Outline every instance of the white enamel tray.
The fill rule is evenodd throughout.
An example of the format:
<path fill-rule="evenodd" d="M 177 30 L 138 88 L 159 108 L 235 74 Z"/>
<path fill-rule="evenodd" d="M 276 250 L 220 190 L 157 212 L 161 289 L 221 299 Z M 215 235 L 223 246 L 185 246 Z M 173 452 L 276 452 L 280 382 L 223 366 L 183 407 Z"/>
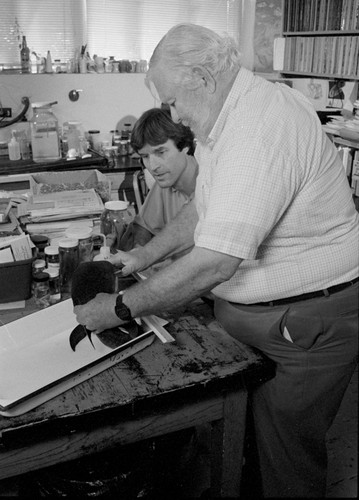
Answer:
<path fill-rule="evenodd" d="M 72 301 L 69 299 L 8 324 L 0 327 L 0 414 L 4 416 L 13 416 L 22 414 L 36 407 L 54 397 L 110 367 L 151 344 L 156 336 L 152 328 L 146 326 L 145 333 L 115 349 L 105 346 L 96 335 L 92 335 L 93 347 L 87 337 L 78 344 L 75 352 L 70 348 L 69 337 L 71 332 L 78 324 L 74 315 Z"/>

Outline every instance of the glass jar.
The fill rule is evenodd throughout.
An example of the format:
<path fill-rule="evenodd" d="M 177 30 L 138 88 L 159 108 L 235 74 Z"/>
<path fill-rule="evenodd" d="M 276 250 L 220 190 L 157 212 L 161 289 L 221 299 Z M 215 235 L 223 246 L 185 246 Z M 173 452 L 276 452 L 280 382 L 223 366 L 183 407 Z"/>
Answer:
<path fill-rule="evenodd" d="M 105 208 L 101 215 L 100 220 L 101 233 L 107 236 L 111 236 L 111 246 L 119 247 L 120 240 L 127 227 L 127 220 L 130 215 L 128 211 L 128 202 L 124 201 L 110 201 L 105 203 Z"/>
<path fill-rule="evenodd" d="M 44 250 L 45 254 L 46 266 L 48 269 L 53 268 L 59 268 L 59 251 L 58 247 L 54 246 L 49 246 L 44 248 L 46 249 Z"/>
<path fill-rule="evenodd" d="M 62 293 L 71 293 L 72 276 L 79 264 L 79 249 L 78 240 L 76 239 L 65 238 L 65 239 L 59 241 L 60 274 L 60 288 Z"/>
<path fill-rule="evenodd" d="M 30 120 L 31 141 L 33 161 L 38 163 L 59 160 L 61 156 L 60 140 L 59 136 L 58 121 L 52 110 L 52 103 L 45 102 L 43 103 L 32 103 L 33 112 L 33 116 Z"/>
<path fill-rule="evenodd" d="M 93 246 L 92 229 L 89 227 L 82 227 L 70 226 L 65 232 L 67 238 L 74 239 L 78 240 L 79 254 L 79 263 L 92 261 L 93 253 Z"/>
<path fill-rule="evenodd" d="M 35 254 L 34 256 L 39 259 L 44 259 L 45 261 L 45 255 L 44 250 L 49 244 L 49 240 L 47 236 L 34 234 L 30 236 L 31 241 L 35 244 Z"/>
<path fill-rule="evenodd" d="M 50 294 L 49 281 L 49 277 L 48 273 L 44 272 L 40 272 L 33 277 L 33 295 L 35 302 L 38 307 L 45 308 L 50 305 Z"/>
<path fill-rule="evenodd" d="M 59 272 L 59 268 L 48 268 L 46 272 L 47 272 L 49 276 L 50 304 L 54 304 L 60 301 L 61 299 L 60 279 Z"/>
<path fill-rule="evenodd" d="M 32 275 L 34 276 L 45 271 L 46 265 L 46 264 L 45 260 L 41 259 L 37 259 L 33 262 L 32 269 Z"/>
<path fill-rule="evenodd" d="M 88 133 L 88 137 L 90 145 L 90 148 L 96 151 L 99 151 L 101 146 L 101 141 L 100 130 L 89 130 Z"/>

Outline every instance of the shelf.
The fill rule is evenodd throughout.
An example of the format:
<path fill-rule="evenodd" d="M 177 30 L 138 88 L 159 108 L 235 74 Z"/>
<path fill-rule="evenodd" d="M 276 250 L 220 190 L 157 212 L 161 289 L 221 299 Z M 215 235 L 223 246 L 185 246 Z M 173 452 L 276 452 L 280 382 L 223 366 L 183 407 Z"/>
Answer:
<path fill-rule="evenodd" d="M 299 77 L 308 78 L 317 78 L 335 80 L 340 80 L 359 81 L 359 76 L 344 76 L 340 74 L 333 74 L 327 75 L 329 74 L 315 73 L 310 72 L 294 71 L 284 70 L 279 73 L 282 75 L 294 75 Z"/>
<path fill-rule="evenodd" d="M 301 36 L 354 36 L 359 35 L 359 30 L 330 30 L 326 31 L 286 31 L 282 33 L 284 37 Z"/>

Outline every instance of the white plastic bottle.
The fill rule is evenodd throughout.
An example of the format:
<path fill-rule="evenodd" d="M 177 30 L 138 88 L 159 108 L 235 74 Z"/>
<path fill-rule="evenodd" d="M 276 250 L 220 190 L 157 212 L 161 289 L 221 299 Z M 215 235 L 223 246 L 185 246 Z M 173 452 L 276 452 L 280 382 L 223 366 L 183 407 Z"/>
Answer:
<path fill-rule="evenodd" d="M 20 147 L 20 145 L 16 138 L 16 130 L 12 130 L 12 137 L 9 143 L 8 142 L 9 158 L 11 160 L 20 160 L 21 156 Z"/>

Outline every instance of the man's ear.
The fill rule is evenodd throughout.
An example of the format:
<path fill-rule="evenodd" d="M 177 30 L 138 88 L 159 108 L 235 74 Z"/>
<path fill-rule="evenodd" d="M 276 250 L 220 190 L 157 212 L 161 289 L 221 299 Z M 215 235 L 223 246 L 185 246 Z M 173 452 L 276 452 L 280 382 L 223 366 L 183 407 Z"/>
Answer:
<path fill-rule="evenodd" d="M 192 69 L 192 78 L 195 83 L 197 88 L 201 85 L 206 88 L 209 93 L 214 93 L 216 89 L 216 81 L 210 72 L 203 66 L 194 66 Z"/>
<path fill-rule="evenodd" d="M 185 147 L 180 151 L 186 154 L 188 154 L 189 148 L 187 145 L 186 147 Z"/>

